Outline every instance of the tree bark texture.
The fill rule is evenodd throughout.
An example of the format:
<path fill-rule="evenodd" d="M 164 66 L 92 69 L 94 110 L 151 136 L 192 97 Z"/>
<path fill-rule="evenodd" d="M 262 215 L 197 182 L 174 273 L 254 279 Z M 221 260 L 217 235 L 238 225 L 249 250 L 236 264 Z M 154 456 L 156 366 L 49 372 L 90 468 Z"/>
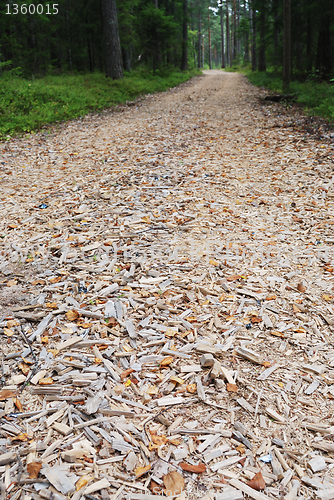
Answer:
<path fill-rule="evenodd" d="M 116 0 L 101 0 L 101 5 L 103 24 L 103 39 L 105 62 L 105 66 L 106 76 L 115 79 L 119 79 L 123 77 L 122 57 L 118 25 L 116 4 Z"/>
<path fill-rule="evenodd" d="M 266 71 L 266 59 L 265 55 L 266 43 L 266 17 L 265 6 L 263 5 L 261 10 L 260 11 L 260 28 L 259 49 L 259 55 L 258 70 L 261 71 Z"/>
<path fill-rule="evenodd" d="M 229 16 L 229 9 L 228 0 L 226 0 L 226 53 L 227 65 L 231 65 L 230 46 L 230 35 Z"/>
<path fill-rule="evenodd" d="M 199 22 L 198 33 L 198 67 L 199 69 L 202 68 L 201 57 L 202 36 L 201 31 L 201 13 L 199 13 L 199 17 L 198 22 Z"/>
<path fill-rule="evenodd" d="M 289 90 L 291 78 L 291 0 L 283 0 L 283 93 L 287 93 Z"/>
<path fill-rule="evenodd" d="M 256 71 L 257 69 L 257 55 L 256 38 L 257 34 L 256 17 L 256 12 L 254 8 L 252 8 L 252 71 Z"/>
<path fill-rule="evenodd" d="M 224 29 L 223 10 L 223 3 L 220 8 L 221 24 L 221 55 L 222 53 L 221 66 L 223 68 L 225 68 L 225 64 L 224 41 Z"/>
<path fill-rule="evenodd" d="M 182 51 L 181 70 L 185 72 L 188 68 L 188 22 L 187 24 L 188 9 L 187 0 L 183 0 L 183 14 L 182 35 Z"/>
<path fill-rule="evenodd" d="M 211 48 L 211 36 L 210 23 L 210 19 L 209 8 L 208 11 L 208 42 L 209 48 L 208 46 L 209 52 L 209 68 L 211 71 L 212 67 Z"/>

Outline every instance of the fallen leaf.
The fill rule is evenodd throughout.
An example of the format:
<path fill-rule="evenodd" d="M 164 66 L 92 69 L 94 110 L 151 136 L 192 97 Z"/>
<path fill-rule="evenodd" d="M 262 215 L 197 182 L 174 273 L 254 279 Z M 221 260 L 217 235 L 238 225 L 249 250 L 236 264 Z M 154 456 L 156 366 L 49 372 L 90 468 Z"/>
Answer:
<path fill-rule="evenodd" d="M 252 316 L 251 318 L 251 322 L 254 323 L 260 323 L 262 322 L 262 318 L 261 318 L 257 316 Z"/>
<path fill-rule="evenodd" d="M 77 311 L 73 310 L 69 310 L 65 315 L 66 317 L 69 321 L 73 321 L 77 319 L 79 317 L 79 313 Z"/>
<path fill-rule="evenodd" d="M 270 332 L 270 335 L 274 335 L 274 337 L 281 337 L 279 338 L 284 339 L 285 336 L 284 333 L 276 331 L 277 330 L 274 330 Z"/>
<path fill-rule="evenodd" d="M 8 337 L 10 337 L 14 335 L 14 331 L 9 328 L 4 327 L 3 329 L 3 333 Z"/>
<path fill-rule="evenodd" d="M 42 385 L 49 385 L 53 384 L 53 379 L 50 377 L 46 377 L 48 378 L 43 378 L 39 380 L 39 384 Z"/>
<path fill-rule="evenodd" d="M 182 468 L 182 469 L 188 472 L 201 473 L 205 472 L 206 470 L 206 465 L 203 463 L 196 465 L 189 464 L 185 462 L 183 462 L 178 465 Z"/>
<path fill-rule="evenodd" d="M 196 383 L 188 384 L 186 388 L 189 393 L 193 394 L 197 392 L 197 387 Z"/>
<path fill-rule="evenodd" d="M 15 405 L 19 411 L 19 412 L 23 412 L 23 407 L 21 401 L 17 398 L 15 399 L 13 400 L 15 401 L 13 401 Z"/>
<path fill-rule="evenodd" d="M 150 488 L 151 492 L 155 495 L 160 495 L 162 494 L 162 490 L 158 484 L 155 481 L 151 480 L 149 488 Z"/>
<path fill-rule="evenodd" d="M 265 481 L 262 475 L 261 471 L 257 473 L 256 473 L 254 477 L 249 481 L 248 481 L 247 485 L 253 489 L 259 491 L 265 489 Z"/>
<path fill-rule="evenodd" d="M 301 283 L 300 282 L 297 286 L 298 291 L 302 293 L 304 293 L 306 291 L 306 287 Z"/>
<path fill-rule="evenodd" d="M 30 370 L 29 366 L 28 366 L 24 363 L 19 363 L 18 367 L 22 372 L 25 376 L 26 375 L 28 374 Z"/>
<path fill-rule="evenodd" d="M 234 392 L 234 393 L 238 392 L 238 386 L 236 384 L 228 383 L 226 385 L 226 390 L 229 392 Z"/>
<path fill-rule="evenodd" d="M 27 470 L 30 479 L 36 479 L 42 466 L 42 464 L 38 462 L 31 462 L 27 464 Z"/>
<path fill-rule="evenodd" d="M 84 475 L 77 481 L 75 486 L 76 490 L 77 491 L 78 491 L 88 483 L 92 478 L 92 477 L 88 475 Z"/>
<path fill-rule="evenodd" d="M 16 396 L 16 394 L 10 390 L 9 389 L 5 389 L 1 391 L 0 392 L 0 401 L 3 401 L 9 398 L 17 397 Z"/>
<path fill-rule="evenodd" d="M 168 356 L 166 357 L 160 362 L 160 366 L 167 366 L 173 362 L 173 358 L 172 356 Z"/>
<path fill-rule="evenodd" d="M 58 304 L 56 303 L 52 303 L 48 302 L 46 305 L 46 307 L 53 309 L 57 309 L 58 308 Z"/>
<path fill-rule="evenodd" d="M 167 441 L 167 437 L 163 435 L 159 436 L 155 430 L 151 430 L 153 431 L 150 431 L 152 442 L 156 445 L 160 446 L 164 445 Z"/>
<path fill-rule="evenodd" d="M 137 478 L 138 478 L 142 476 L 152 468 L 151 464 L 148 465 L 144 467 L 141 466 L 136 468 L 135 470 L 135 474 Z"/>
<path fill-rule="evenodd" d="M 332 301 L 333 300 L 333 296 L 332 295 L 324 294 L 322 296 L 324 300 L 328 301 Z"/>
<path fill-rule="evenodd" d="M 181 494 L 185 487 L 185 482 L 183 477 L 179 472 L 175 471 L 171 471 L 171 472 L 163 476 L 163 480 L 165 488 L 164 492 L 166 496 L 170 496 L 177 495 Z"/>
<path fill-rule="evenodd" d="M 22 433 L 16 436 L 11 437 L 11 441 L 13 442 L 14 441 L 19 441 L 24 442 L 28 440 L 28 434 L 24 433 Z"/>

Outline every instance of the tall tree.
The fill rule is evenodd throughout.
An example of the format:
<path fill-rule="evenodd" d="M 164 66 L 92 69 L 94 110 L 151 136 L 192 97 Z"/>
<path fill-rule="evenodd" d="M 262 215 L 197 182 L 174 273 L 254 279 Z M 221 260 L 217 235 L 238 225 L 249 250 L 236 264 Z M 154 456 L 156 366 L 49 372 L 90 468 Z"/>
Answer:
<path fill-rule="evenodd" d="M 230 37 L 230 32 L 229 13 L 229 7 L 228 0 L 226 0 L 226 47 L 227 65 L 231 65 L 231 56 Z"/>
<path fill-rule="evenodd" d="M 266 71 L 266 15 L 266 0 L 261 4 L 260 14 L 259 25 L 260 23 L 259 30 L 259 49 L 258 66 L 258 70 L 261 71 Z"/>
<path fill-rule="evenodd" d="M 291 0 L 283 0 L 283 92 L 288 92 L 289 90 L 291 78 Z"/>
<path fill-rule="evenodd" d="M 257 35 L 256 12 L 254 8 L 254 0 L 253 0 L 252 7 L 252 46 L 251 50 L 252 54 L 252 71 L 256 71 L 257 69 L 257 52 L 256 41 Z"/>
<path fill-rule="evenodd" d="M 183 0 L 183 13 L 182 34 L 182 53 L 181 70 L 185 72 L 188 68 L 188 9 L 187 0 Z"/>
<path fill-rule="evenodd" d="M 223 9 L 223 3 L 222 1 L 220 8 L 220 12 L 221 30 L 221 58 L 222 56 L 221 63 L 221 67 L 224 68 L 225 68 L 225 59 L 224 40 L 224 28 Z"/>
<path fill-rule="evenodd" d="M 106 76 L 115 79 L 119 79 L 123 77 L 122 57 L 119 33 L 116 3 L 116 0 L 101 0 L 101 5 L 103 24 L 103 40 L 105 63 L 105 68 Z"/>

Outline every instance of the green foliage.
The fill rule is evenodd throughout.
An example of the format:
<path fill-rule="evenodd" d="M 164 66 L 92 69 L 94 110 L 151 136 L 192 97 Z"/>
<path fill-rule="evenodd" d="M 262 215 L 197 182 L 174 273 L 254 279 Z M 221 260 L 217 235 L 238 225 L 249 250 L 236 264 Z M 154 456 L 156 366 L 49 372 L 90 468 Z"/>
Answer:
<path fill-rule="evenodd" d="M 304 107 L 305 111 L 311 115 L 320 116 L 328 119 L 334 122 L 334 85 L 330 83 L 309 81 L 304 82 L 292 81 L 290 87 L 290 93 L 296 95 L 296 102 Z M 276 71 L 258 72 L 253 72 L 247 67 L 238 66 L 237 71 L 245 73 L 249 80 L 252 84 L 260 87 L 264 87 L 276 93 L 282 93 L 282 79 Z"/>
<path fill-rule="evenodd" d="M 126 74 L 123 80 L 110 80 L 100 73 L 76 75 L 51 76 L 30 80 L 8 76 L 1 80 L 0 93 L 0 138 L 4 139 L 8 135 L 33 131 L 49 124 L 79 117 L 93 111 L 98 111 L 133 99 L 144 94 L 163 91 L 182 83 L 198 73 L 194 72 L 180 72 L 167 68 L 157 71 L 154 77 L 152 71 L 142 67 L 135 71 Z"/>

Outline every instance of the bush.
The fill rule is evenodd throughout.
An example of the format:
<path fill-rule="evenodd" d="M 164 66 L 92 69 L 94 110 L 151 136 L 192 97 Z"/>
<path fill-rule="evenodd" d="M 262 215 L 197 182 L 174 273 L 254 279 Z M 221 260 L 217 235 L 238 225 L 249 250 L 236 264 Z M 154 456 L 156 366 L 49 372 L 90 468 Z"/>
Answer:
<path fill-rule="evenodd" d="M 123 103 L 144 94 L 163 91 L 182 83 L 198 73 L 197 71 L 180 72 L 169 68 L 157 71 L 154 77 L 153 72 L 143 67 L 126 75 L 122 80 L 114 80 L 108 79 L 101 73 L 73 75 L 47 76 L 43 78 L 29 80 L 6 74 L 1 80 L 0 93 L 0 138 L 4 138 L 8 135 L 33 131 L 45 125 L 80 117 L 90 112 L 97 111 Z"/>

